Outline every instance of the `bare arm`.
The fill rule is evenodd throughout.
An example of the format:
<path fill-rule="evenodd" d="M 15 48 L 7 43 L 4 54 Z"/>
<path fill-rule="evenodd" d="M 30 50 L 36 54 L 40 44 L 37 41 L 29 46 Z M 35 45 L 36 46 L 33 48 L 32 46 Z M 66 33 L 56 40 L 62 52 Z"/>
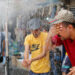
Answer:
<path fill-rule="evenodd" d="M 27 68 L 29 67 L 28 60 L 29 62 L 29 45 L 25 45 L 24 57 L 24 59 L 22 63 L 23 66 Z"/>
<path fill-rule="evenodd" d="M 3 45 L 2 54 L 4 57 L 4 53 L 5 45 L 5 40 L 3 40 Z"/>
<path fill-rule="evenodd" d="M 51 40 L 52 38 L 49 33 L 49 37 L 48 35 L 45 45 L 45 50 L 49 51 L 51 48 L 52 44 Z"/>
<path fill-rule="evenodd" d="M 44 47 L 46 46 L 43 46 L 43 52 L 39 55 L 36 57 L 31 59 L 31 62 L 38 60 L 46 56 L 46 51 Z"/>
<path fill-rule="evenodd" d="M 27 67 L 34 61 L 38 60 L 42 58 L 46 55 L 46 50 L 45 50 L 43 45 L 43 52 L 39 55 L 36 57 L 29 60 L 29 45 L 26 45 L 25 48 L 24 57 L 23 66 Z"/>
<path fill-rule="evenodd" d="M 51 50 L 53 46 L 52 42 L 52 38 L 55 34 L 56 36 L 56 30 L 54 26 L 50 28 L 47 38 L 45 44 L 45 50 L 47 51 Z"/>
<path fill-rule="evenodd" d="M 29 45 L 25 45 L 25 50 L 24 55 L 24 59 L 27 60 L 29 59 Z"/>

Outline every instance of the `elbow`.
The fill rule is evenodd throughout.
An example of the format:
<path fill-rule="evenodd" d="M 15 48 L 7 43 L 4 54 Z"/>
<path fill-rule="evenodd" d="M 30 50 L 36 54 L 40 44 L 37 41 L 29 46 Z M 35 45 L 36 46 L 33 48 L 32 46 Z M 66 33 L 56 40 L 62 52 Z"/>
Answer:
<path fill-rule="evenodd" d="M 46 55 L 46 51 L 44 54 L 43 52 L 43 57 L 47 56 Z"/>

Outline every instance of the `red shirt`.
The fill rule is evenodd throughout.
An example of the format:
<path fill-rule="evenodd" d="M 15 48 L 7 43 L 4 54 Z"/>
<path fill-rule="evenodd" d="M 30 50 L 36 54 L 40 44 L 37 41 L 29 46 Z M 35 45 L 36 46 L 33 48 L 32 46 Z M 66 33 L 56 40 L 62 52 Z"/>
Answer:
<path fill-rule="evenodd" d="M 69 39 L 65 40 L 62 41 L 60 37 L 56 36 L 55 35 L 52 39 L 52 42 L 57 45 L 64 45 L 65 48 L 67 52 L 71 62 L 72 66 L 75 66 L 75 40 L 73 40 L 73 41 Z"/>

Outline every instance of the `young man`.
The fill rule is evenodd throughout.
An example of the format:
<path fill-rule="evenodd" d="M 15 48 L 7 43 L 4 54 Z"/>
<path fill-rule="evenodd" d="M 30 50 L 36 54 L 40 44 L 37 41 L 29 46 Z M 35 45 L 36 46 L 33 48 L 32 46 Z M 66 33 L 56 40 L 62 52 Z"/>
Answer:
<path fill-rule="evenodd" d="M 60 45 L 64 45 L 65 48 L 67 52 L 71 62 L 73 68 L 74 66 L 75 68 L 75 28 L 74 17 L 72 13 L 73 12 L 71 12 L 67 10 L 62 10 L 58 12 L 58 13 L 55 17 L 50 23 L 52 22 L 54 25 L 50 30 L 48 35 L 45 47 L 45 50 L 50 50 L 50 48 L 51 48 L 53 44 Z"/>
<path fill-rule="evenodd" d="M 30 68 L 30 75 L 49 75 L 50 67 L 49 57 L 49 53 L 48 51 L 46 56 L 46 51 L 44 50 L 45 42 L 47 35 L 47 33 L 43 32 L 40 31 L 40 27 L 41 23 L 40 19 L 36 18 L 33 19 L 32 18 L 29 22 L 30 28 L 31 30 L 31 34 L 27 35 L 27 37 L 25 39 L 24 46 L 25 44 L 25 48 L 24 59 L 23 64 L 26 68 L 27 65 L 27 68 L 30 64 L 31 65 Z M 29 61 L 29 49 L 31 54 L 31 58 Z"/>

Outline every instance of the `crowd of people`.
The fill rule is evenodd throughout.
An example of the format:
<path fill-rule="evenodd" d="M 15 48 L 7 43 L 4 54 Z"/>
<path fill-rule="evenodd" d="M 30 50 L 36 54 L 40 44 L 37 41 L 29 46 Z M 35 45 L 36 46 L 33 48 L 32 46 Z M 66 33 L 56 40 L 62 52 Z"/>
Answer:
<path fill-rule="evenodd" d="M 62 74 L 63 75 L 74 75 L 75 73 L 75 55 L 74 57 L 75 50 L 74 52 L 75 46 L 74 47 L 75 43 L 75 28 L 74 17 L 71 11 L 64 9 L 63 9 L 59 11 L 57 15 L 56 15 L 54 19 L 51 19 L 51 21 L 49 23 L 53 25 L 50 29 L 48 33 L 42 32 L 40 31 L 40 27 L 39 22 L 41 25 L 40 21 L 34 19 L 30 20 L 30 24 L 31 34 L 27 35 L 27 37 L 25 39 L 25 44 L 24 42 L 25 48 L 24 58 L 23 65 L 28 67 L 29 66 L 31 65 L 30 70 L 30 75 L 49 75 L 50 70 L 51 66 L 48 64 L 50 64 L 49 59 L 49 51 L 52 50 L 53 47 L 56 46 L 62 45 L 64 46 L 67 53 L 66 53 L 65 57 L 61 66 Z M 28 59 L 29 51 L 31 54 L 31 59 Z"/>
<path fill-rule="evenodd" d="M 74 16 L 72 12 L 68 10 L 64 9 L 61 9 L 54 18 L 50 19 L 50 22 L 47 23 L 52 26 L 50 27 L 48 27 L 47 30 L 45 29 L 46 27 L 42 29 L 42 23 L 40 19 L 38 18 L 33 18 L 27 23 L 29 26 L 29 30 L 30 28 L 31 33 L 26 36 L 25 39 L 24 44 L 25 48 L 24 55 L 24 59 L 22 63 L 23 66 L 28 68 L 30 69 L 29 74 L 30 75 L 52 75 L 50 72 L 51 72 L 51 69 L 53 69 L 53 75 L 57 75 L 58 75 L 57 71 L 55 70 L 57 69 L 54 65 L 53 67 L 54 61 L 54 59 L 51 59 L 49 58 L 51 53 L 50 52 L 54 53 L 54 48 L 58 47 L 56 46 L 60 46 L 62 45 L 64 47 L 63 52 L 65 49 L 65 52 L 64 53 L 62 52 L 64 54 L 64 58 L 60 61 L 62 61 L 61 68 L 62 75 L 75 75 L 75 54 L 74 56 L 75 52 L 75 25 Z M 5 38 L 3 38 L 3 36 L 0 30 L 0 61 L 2 60 L 1 56 L 6 56 L 4 55 L 5 43 Z M 31 54 L 31 56 L 29 59 L 29 54 Z"/>

